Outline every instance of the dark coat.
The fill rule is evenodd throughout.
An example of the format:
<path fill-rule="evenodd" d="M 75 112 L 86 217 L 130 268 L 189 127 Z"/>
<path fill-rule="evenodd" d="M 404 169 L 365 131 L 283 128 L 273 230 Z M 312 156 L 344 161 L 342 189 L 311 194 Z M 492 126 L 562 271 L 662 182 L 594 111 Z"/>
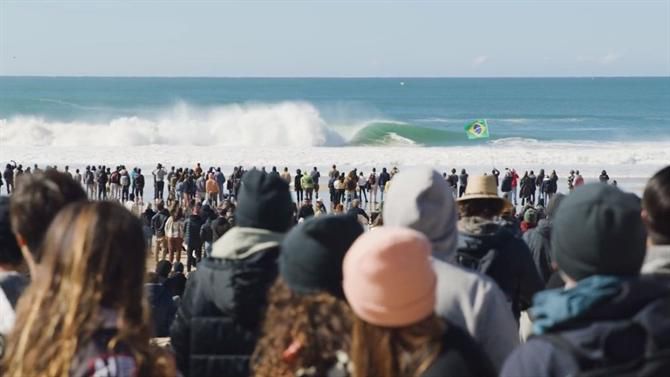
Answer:
<path fill-rule="evenodd" d="M 622 352 L 624 355 L 631 356 L 633 352 L 642 352 L 644 347 L 638 345 L 645 340 L 640 333 L 635 332 L 613 337 L 613 330 L 630 323 L 629 319 L 642 312 L 652 328 L 651 336 L 654 344 L 665 344 L 667 348 L 670 343 L 670 318 L 668 314 L 670 307 L 670 281 L 656 278 L 641 278 L 627 282 L 619 295 L 595 307 L 575 320 L 556 324 L 549 332 L 549 336 L 555 336 L 575 348 L 588 360 L 598 361 L 602 358 L 605 341 L 609 350 Z M 500 376 L 526 377 L 561 376 L 574 375 L 581 370 L 576 358 L 565 347 L 551 341 L 546 335 L 531 338 L 528 342 L 515 350 L 506 361 Z"/>
<path fill-rule="evenodd" d="M 165 226 L 166 222 L 170 215 L 167 209 L 163 209 L 154 215 L 151 221 L 151 227 L 154 235 L 160 237 L 165 236 Z"/>
<path fill-rule="evenodd" d="M 203 224 L 203 221 L 201 217 L 197 215 L 191 214 L 187 219 L 184 224 L 184 241 L 187 246 L 189 250 L 193 250 L 198 249 L 202 246 L 202 241 L 200 237 L 200 231 Z"/>
<path fill-rule="evenodd" d="M 277 276 L 277 260 L 279 253 L 279 247 L 276 247 L 257 252 L 245 259 L 206 258 L 198 265 L 198 269 L 190 275 L 176 318 L 171 329 L 172 345 L 176 354 L 177 366 L 184 376 L 213 377 L 224 376 L 228 377 L 249 376 L 250 357 L 254 350 L 259 333 L 268 289 Z"/>
<path fill-rule="evenodd" d="M 146 288 L 151 309 L 152 320 L 154 332 L 154 336 L 159 337 L 165 337 L 169 336 L 169 329 L 175 317 L 177 309 L 173 301 L 171 292 L 162 284 L 158 283 L 151 283 L 146 284 Z"/>
<path fill-rule="evenodd" d="M 546 285 L 554 271 L 552 267 L 552 263 L 551 244 L 550 240 L 551 236 L 551 224 L 548 220 L 544 219 L 539 221 L 537 227 L 530 230 L 523 234 L 523 239 L 527 244 L 530 250 L 534 262 L 540 276 Z"/>
<path fill-rule="evenodd" d="M 491 277 L 499 286 L 512 304 L 512 310 L 516 318 L 520 317 L 520 312 L 530 307 L 533 295 L 544 289 L 544 283 L 537 271 L 527 245 L 521 239 L 517 238 L 510 232 L 499 224 L 491 222 L 482 224 L 480 234 L 472 234 L 459 231 L 458 249 L 459 253 L 469 250 L 497 250 L 497 256 L 485 273 Z M 451 261 L 458 264 L 457 260 Z M 457 257 L 456 253 L 453 257 Z"/>
<path fill-rule="evenodd" d="M 454 376 L 465 377 L 469 376 L 478 377 L 496 376 L 496 372 L 491 362 L 478 344 L 463 330 L 453 325 L 448 325 L 444 336 L 443 349 L 437 358 L 425 372 L 420 376 L 425 377 L 433 377 Z"/>

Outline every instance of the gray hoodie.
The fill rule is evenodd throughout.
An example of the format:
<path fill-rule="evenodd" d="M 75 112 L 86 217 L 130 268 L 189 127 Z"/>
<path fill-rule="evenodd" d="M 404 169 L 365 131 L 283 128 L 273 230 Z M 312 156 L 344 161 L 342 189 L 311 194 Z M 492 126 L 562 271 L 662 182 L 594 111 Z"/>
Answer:
<path fill-rule="evenodd" d="M 436 171 L 428 168 L 415 168 L 398 174 L 394 177 L 393 184 L 389 190 L 383 211 L 384 225 L 409 227 L 421 232 L 431 240 L 433 247 L 433 266 L 438 278 L 436 313 L 456 325 L 466 330 L 478 341 L 497 368 L 501 368 L 506 358 L 519 343 L 518 327 L 503 293 L 493 280 L 483 275 L 469 271 L 446 262 L 456 251 L 458 236 L 456 210 L 451 188 Z"/>

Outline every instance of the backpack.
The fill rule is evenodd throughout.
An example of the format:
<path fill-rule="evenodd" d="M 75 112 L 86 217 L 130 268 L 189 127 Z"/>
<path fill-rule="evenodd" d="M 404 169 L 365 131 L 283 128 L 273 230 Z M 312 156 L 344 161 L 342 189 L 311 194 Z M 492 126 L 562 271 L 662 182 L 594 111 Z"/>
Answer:
<path fill-rule="evenodd" d="M 353 179 L 349 178 L 348 178 L 346 182 L 346 184 L 347 190 L 351 191 L 355 191 L 357 186 L 357 181 Z"/>
<path fill-rule="evenodd" d="M 510 192 L 512 189 L 512 177 L 508 175 L 506 175 L 502 181 L 501 187 L 501 191 L 504 192 Z"/>
<path fill-rule="evenodd" d="M 650 303 L 632 318 L 621 321 L 609 331 L 604 340 L 602 358 L 597 360 L 587 357 L 582 350 L 558 334 L 546 334 L 536 337 L 547 341 L 557 348 L 569 353 L 579 365 L 580 370 L 571 376 L 580 377 L 637 377 L 670 376 L 670 337 L 668 325 L 659 328 L 659 324 L 668 323 L 667 313 L 670 313 L 670 297 L 666 296 Z M 614 342 L 626 345 L 619 347 L 615 347 Z M 632 353 L 638 351 L 637 355 Z"/>
<path fill-rule="evenodd" d="M 116 171 L 112 173 L 110 179 L 110 183 L 117 184 L 119 183 L 120 175 L 117 171 Z"/>
<path fill-rule="evenodd" d="M 376 183 L 376 177 L 374 173 L 370 174 L 370 175 L 368 179 L 368 183 L 370 186 L 374 186 Z"/>
<path fill-rule="evenodd" d="M 130 186 L 130 180 L 128 175 L 122 175 L 120 178 L 120 182 L 122 186 L 127 187 L 125 186 Z"/>

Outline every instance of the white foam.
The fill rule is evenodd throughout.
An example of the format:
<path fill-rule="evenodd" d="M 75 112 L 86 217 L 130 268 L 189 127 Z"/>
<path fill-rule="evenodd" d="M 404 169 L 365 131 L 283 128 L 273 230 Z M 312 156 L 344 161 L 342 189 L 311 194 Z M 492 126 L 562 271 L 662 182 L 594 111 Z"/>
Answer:
<path fill-rule="evenodd" d="M 98 123 L 49 121 L 38 117 L 16 117 L 8 119 L 0 119 L 0 145 L 7 146 L 131 146 L 153 145 L 244 146 L 338 146 L 346 143 L 344 137 L 328 127 L 317 109 L 311 104 L 304 102 L 282 102 L 273 104 L 239 104 L 203 109 L 194 108 L 185 104 L 179 104 L 172 109 L 153 118 L 131 117 L 119 117 L 107 122 Z"/>

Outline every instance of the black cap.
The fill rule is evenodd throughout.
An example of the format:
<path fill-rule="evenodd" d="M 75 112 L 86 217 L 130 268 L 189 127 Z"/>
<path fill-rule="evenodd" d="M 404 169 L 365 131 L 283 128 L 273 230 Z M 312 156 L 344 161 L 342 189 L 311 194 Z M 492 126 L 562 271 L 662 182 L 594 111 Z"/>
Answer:
<path fill-rule="evenodd" d="M 276 232 L 285 232 L 290 228 L 292 212 L 291 208 L 292 200 L 287 183 L 279 177 L 255 170 L 243 174 L 235 217 L 237 226 L 264 229 Z"/>
<path fill-rule="evenodd" d="M 338 297 L 343 297 L 342 286 L 342 262 L 347 251 L 356 239 L 363 233 L 363 229 L 355 216 L 349 215 L 327 215 L 308 219 L 290 231 L 281 244 L 281 251 L 279 261 L 280 275 L 293 292 L 304 294 L 323 291 L 328 292 Z"/>
<path fill-rule="evenodd" d="M 639 274 L 645 256 L 646 244 L 646 231 L 641 219 L 641 211 L 640 200 L 635 195 L 625 193 L 613 186 L 596 183 L 579 187 L 562 201 L 553 220 L 553 226 L 551 238 L 552 250 L 555 259 L 560 269 L 571 278 L 578 281 L 594 275 L 634 276 Z"/>

